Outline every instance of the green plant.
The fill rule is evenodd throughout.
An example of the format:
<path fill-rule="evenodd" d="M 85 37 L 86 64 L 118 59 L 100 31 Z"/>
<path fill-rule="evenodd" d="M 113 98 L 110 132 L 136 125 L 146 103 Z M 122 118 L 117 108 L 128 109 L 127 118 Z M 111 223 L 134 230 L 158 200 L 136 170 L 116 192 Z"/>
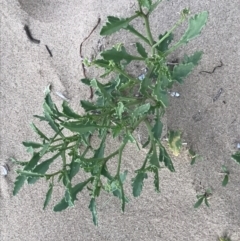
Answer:
<path fill-rule="evenodd" d="M 219 241 L 231 241 L 231 238 L 227 236 L 224 235 L 224 237 L 219 237 Z"/>
<path fill-rule="evenodd" d="M 187 8 L 182 11 L 179 19 L 169 31 L 159 35 L 158 39 L 154 41 L 149 22 L 149 16 L 161 1 L 139 0 L 138 4 L 139 8 L 132 17 L 121 19 L 109 15 L 107 24 L 101 29 L 100 35 L 110 35 L 122 29 L 128 31 L 138 37 L 144 43 L 136 42 L 137 55 L 129 54 L 123 44 L 117 44 L 112 48 L 101 53 L 102 58 L 91 61 L 84 59 L 85 66 L 94 66 L 102 68 L 106 71 L 101 77 L 109 81 L 102 83 L 96 79 L 84 79 L 80 81 L 94 89 L 97 100 L 93 102 L 82 100 L 80 105 L 85 109 L 85 114 L 81 115 L 73 111 L 65 100 L 63 103 L 61 112 L 52 101 L 49 88 L 47 89 L 43 106 L 44 115 L 35 117 L 48 123 L 54 132 L 51 137 L 47 136 L 32 123 L 31 127 L 38 134 L 42 142 L 37 143 L 29 141 L 22 143 L 32 155 L 31 159 L 26 162 L 19 162 L 23 167 L 17 171 L 18 175 L 16 179 L 13 194 L 16 195 L 25 182 L 32 185 L 41 178 L 45 178 L 49 183 L 49 187 L 44 204 L 44 210 L 49 202 L 56 182 L 62 182 L 65 188 L 65 194 L 61 201 L 54 207 L 54 211 L 61 211 L 74 205 L 78 194 L 86 187 L 90 194 L 90 201 L 89 208 L 92 213 L 94 225 L 97 225 L 97 216 L 96 199 L 102 191 L 108 192 L 121 199 L 123 212 L 128 200 L 125 196 L 123 184 L 128 171 L 122 172 L 121 167 L 123 150 L 129 142 L 134 143 L 140 149 L 139 143 L 135 139 L 134 132 L 142 122 L 148 130 L 148 139 L 143 148 L 148 147 L 148 152 L 141 166 L 135 171 L 136 175 L 132 180 L 133 196 L 138 197 L 141 193 L 144 181 L 150 172 L 154 174 L 154 182 L 155 190 L 159 193 L 159 169 L 167 167 L 171 172 L 175 171 L 173 163 L 166 149 L 160 141 L 163 125 L 161 121 L 168 103 L 168 89 L 172 87 L 174 83 L 183 83 L 184 78 L 188 76 L 201 59 L 202 52 L 196 52 L 189 56 L 185 55 L 182 61 L 172 66 L 167 56 L 179 47 L 187 43 L 199 35 L 207 20 L 208 13 L 204 11 L 189 18 L 188 28 L 178 42 L 172 44 L 173 36 L 173 31 L 187 19 L 190 13 Z M 181 146 L 181 131 L 169 131 L 168 142 L 173 154 L 178 156 Z M 140 79 L 127 71 L 126 66 L 133 61 L 141 61 L 147 68 L 147 73 Z M 108 155 L 105 154 L 105 147 L 108 139 L 122 137 L 119 148 Z M 133 19 L 143 19 L 146 29 L 146 37 L 130 24 Z M 75 185 L 71 184 L 73 179 L 80 169 L 88 176 L 86 180 Z M 48 172 L 50 166 L 59 158 L 63 159 L 61 169 L 52 173 Z M 113 161 L 113 157 L 117 157 L 116 172 L 113 174 L 108 171 L 109 163 Z M 112 79 L 107 79 L 110 73 L 115 75 Z M 94 144 L 98 139 L 98 148 Z M 50 159 L 44 156 L 51 154 Z"/>
<path fill-rule="evenodd" d="M 239 164 L 240 164 L 240 151 L 237 151 L 236 153 L 231 156 L 233 160 Z"/>
<path fill-rule="evenodd" d="M 228 184 L 229 178 L 229 171 L 225 165 L 222 165 L 222 170 L 221 174 L 224 174 L 224 178 L 222 182 L 222 186 L 224 187 Z"/>
<path fill-rule="evenodd" d="M 198 195 L 197 196 L 198 201 L 194 204 L 194 208 L 198 208 L 203 202 L 203 200 L 208 208 L 210 206 L 208 200 L 212 194 L 212 193 L 211 189 L 207 189 L 204 194 Z"/>
<path fill-rule="evenodd" d="M 190 163 L 191 165 L 195 164 L 196 160 L 200 158 L 202 158 L 202 156 L 196 153 L 194 150 L 190 149 L 188 151 L 191 158 L 191 162 Z"/>

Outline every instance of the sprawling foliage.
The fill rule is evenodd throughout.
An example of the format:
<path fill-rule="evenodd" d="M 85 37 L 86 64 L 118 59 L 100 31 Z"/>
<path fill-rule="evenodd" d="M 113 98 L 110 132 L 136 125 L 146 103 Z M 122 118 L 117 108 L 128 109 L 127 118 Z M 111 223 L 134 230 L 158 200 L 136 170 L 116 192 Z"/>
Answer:
<path fill-rule="evenodd" d="M 138 0 L 138 9 L 133 16 L 126 18 L 120 18 L 109 16 L 107 22 L 101 30 L 100 34 L 104 36 L 112 34 L 120 30 L 130 32 L 140 39 L 135 45 L 138 56 L 130 54 L 123 44 L 118 44 L 101 53 L 101 58 L 90 61 L 85 59 L 84 64 L 90 66 L 98 66 L 106 71 L 100 78 L 107 78 L 110 73 L 113 78 L 107 82 L 102 82 L 98 79 L 81 79 L 84 84 L 94 89 L 96 101 L 81 100 L 81 106 L 85 109 L 85 114 L 81 115 L 73 111 L 65 100 L 63 103 L 61 112 L 52 101 L 49 88 L 47 89 L 43 106 L 43 116 L 35 116 L 42 121 L 46 121 L 55 133 L 51 136 L 47 135 L 32 123 L 31 127 L 38 135 L 41 141 L 37 143 L 28 141 L 22 143 L 32 155 L 31 159 L 27 162 L 14 161 L 23 166 L 17 171 L 18 175 L 16 179 L 13 194 L 16 195 L 25 182 L 33 184 L 43 177 L 49 182 L 49 187 L 44 204 L 44 210 L 49 202 L 56 183 L 61 182 L 65 188 L 65 195 L 54 207 L 55 212 L 74 206 L 78 195 L 84 188 L 90 192 L 90 202 L 89 207 L 93 217 L 93 221 L 97 226 L 97 213 L 96 200 L 102 191 L 108 192 L 121 199 L 123 212 L 128 200 L 124 192 L 124 181 L 128 172 L 121 170 L 122 153 L 129 142 L 136 143 L 136 148 L 141 148 L 135 138 L 134 132 L 143 122 L 148 130 L 148 139 L 142 148 L 148 148 L 147 154 L 140 167 L 135 171 L 135 175 L 132 180 L 132 192 L 134 197 L 138 197 L 141 193 L 144 181 L 150 172 L 154 174 L 154 182 L 155 190 L 159 193 L 159 169 L 167 167 L 171 172 L 175 171 L 173 163 L 166 149 L 161 142 L 163 124 L 161 120 L 169 103 L 168 92 L 175 82 L 183 83 L 185 77 L 188 76 L 201 59 L 202 51 L 197 51 L 189 56 L 185 55 L 182 61 L 174 64 L 169 61 L 168 56 L 175 50 L 201 34 L 202 29 L 206 24 L 208 13 L 204 11 L 189 18 L 190 10 L 184 9 L 181 13 L 180 18 L 169 31 L 160 34 L 158 39 L 154 40 L 150 29 L 149 16 L 157 7 L 161 1 Z M 181 131 L 169 131 L 168 142 L 174 155 L 178 155 L 181 147 Z M 146 72 L 141 77 L 133 75 L 127 71 L 126 66 L 133 61 L 141 61 L 146 67 Z M 116 138 L 121 136 L 122 140 L 118 149 L 107 155 L 105 153 L 105 146 L 108 138 Z M 188 18 L 188 28 L 178 42 L 173 40 L 173 31 Z M 133 19 L 142 19 L 146 27 L 146 36 L 138 31 L 131 23 Z M 88 178 L 74 186 L 72 181 L 75 175 L 81 170 L 87 173 Z M 49 168 L 55 161 L 61 159 L 62 163 L 60 170 L 49 174 Z M 115 173 L 110 173 L 108 167 L 114 156 L 118 160 Z M 92 138 L 100 140 L 97 149 L 92 143 Z"/>

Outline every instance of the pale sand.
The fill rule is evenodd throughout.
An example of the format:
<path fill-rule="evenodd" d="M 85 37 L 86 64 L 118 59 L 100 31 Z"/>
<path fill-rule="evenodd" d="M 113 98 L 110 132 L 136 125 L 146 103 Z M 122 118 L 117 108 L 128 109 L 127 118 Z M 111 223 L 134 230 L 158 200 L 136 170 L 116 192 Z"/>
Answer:
<path fill-rule="evenodd" d="M 205 53 L 199 66 L 182 86 L 175 86 L 174 90 L 181 94 L 180 98 L 171 98 L 171 106 L 168 112 L 168 127 L 184 130 L 184 139 L 203 156 L 203 160 L 191 167 L 185 150 L 180 157 L 174 159 L 176 173 L 170 173 L 166 170 L 160 172 L 161 184 L 161 194 L 155 194 L 151 176 L 146 182 L 141 197 L 134 200 L 131 195 L 130 179 L 132 173 L 128 174 L 126 191 L 132 199 L 127 205 L 125 215 L 120 212 L 120 201 L 103 195 L 98 202 L 99 224 L 97 228 L 93 225 L 90 211 L 88 210 L 89 198 L 88 194 L 80 195 L 75 207 L 61 213 L 54 213 L 51 208 L 62 198 L 63 190 L 55 190 L 53 199 L 46 211 L 41 211 L 47 186 L 44 180 L 33 186 L 25 186 L 16 197 L 12 196 L 15 166 L 10 164 L 11 171 L 7 177 L 0 177 L 1 185 L 0 193 L 1 241 L 38 241 L 107 240 L 116 241 L 121 240 L 200 241 L 211 241 L 226 232 L 230 234 L 233 241 L 240 241 L 240 166 L 230 160 L 230 154 L 236 150 L 236 141 L 240 141 L 240 26 L 240 7 L 239 0 L 228 1 L 191 1 L 177 0 L 162 3 L 152 18 L 155 37 L 172 26 L 182 8 L 190 7 L 193 13 L 205 10 L 210 11 L 208 24 L 199 38 L 191 42 L 188 46 L 177 51 L 175 57 L 182 57 L 184 52 L 191 54 L 196 50 L 203 50 Z M 79 100 L 89 98 L 89 89 L 78 81 L 83 77 L 79 54 L 79 45 L 96 23 L 99 15 L 102 19 L 101 26 L 108 15 L 127 16 L 134 12 L 133 0 L 108 0 L 102 1 L 96 0 L 82 1 L 78 0 L 60 1 L 1 0 L 1 135 L 0 163 L 8 162 L 10 156 L 23 160 L 29 158 L 20 142 L 26 140 L 38 139 L 28 125 L 33 119 L 32 114 L 42 114 L 43 91 L 50 82 L 53 86 L 53 92 L 58 91 L 66 95 L 74 109 L 80 112 Z M 124 157 L 125 167 L 132 171 L 140 166 L 144 154 L 131 145 Z M 193 207 L 198 192 L 207 187 L 213 187 L 213 195 L 210 201 L 210 209 L 203 206 L 195 211 Z M 105 39 L 106 47 L 118 42 L 133 43 L 135 38 L 129 38 L 125 31 Z M 98 44 L 100 26 L 84 46 L 84 54 L 89 57 Z M 226 188 L 221 187 L 222 178 L 219 174 L 222 163 L 229 167 L 230 173 L 230 182 Z M 28 23 L 34 37 L 41 40 L 39 46 L 29 41 L 23 28 Z M 224 66 L 216 70 L 214 74 L 197 74 L 201 70 L 211 70 L 222 59 Z M 200 109 L 203 118 L 195 123 L 192 117 Z M 217 101 L 212 103 L 213 98 L 221 87 L 224 91 Z M 52 50 L 53 58 L 48 55 L 45 44 Z M 62 100 L 54 93 L 54 100 L 60 105 Z M 180 36 L 183 28 L 178 30 L 176 36 Z M 93 78 L 94 71 L 87 72 Z M 109 145 L 108 150 L 114 149 L 113 145 Z"/>

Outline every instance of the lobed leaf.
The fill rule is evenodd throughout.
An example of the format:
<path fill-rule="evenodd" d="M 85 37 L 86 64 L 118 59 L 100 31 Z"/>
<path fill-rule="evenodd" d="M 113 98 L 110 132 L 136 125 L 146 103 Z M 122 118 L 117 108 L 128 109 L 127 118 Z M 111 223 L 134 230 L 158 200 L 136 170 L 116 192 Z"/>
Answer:
<path fill-rule="evenodd" d="M 141 7 L 145 7 L 150 10 L 152 3 L 152 1 L 150 0 L 138 0 L 139 3 Z"/>
<path fill-rule="evenodd" d="M 140 172 L 140 174 L 139 172 L 133 180 L 132 179 L 133 183 L 132 181 L 133 192 L 133 196 L 136 197 L 140 196 L 140 195 L 142 191 L 144 178 L 145 179 L 147 178 L 147 174 L 143 172 Z"/>
<path fill-rule="evenodd" d="M 51 182 L 49 185 L 49 188 L 46 194 L 46 196 L 43 207 L 43 210 L 45 210 L 45 209 L 49 203 L 52 195 L 53 188 L 53 184 Z"/>
<path fill-rule="evenodd" d="M 164 52 L 168 50 L 169 48 L 169 46 L 173 39 L 174 35 L 171 33 L 157 46 L 156 45 L 156 49 L 161 52 Z M 159 40 L 160 40 L 167 34 L 169 33 L 167 32 L 166 31 L 163 35 L 159 35 Z"/>
<path fill-rule="evenodd" d="M 41 158 L 39 151 L 38 153 L 36 153 L 34 152 L 32 157 L 28 163 L 24 168 L 25 171 L 31 170 L 36 166 L 38 162 Z"/>
<path fill-rule="evenodd" d="M 58 153 L 51 158 L 43 162 L 35 167 L 32 171 L 33 173 L 44 174 L 46 173 L 49 168 L 49 167 L 57 157 L 61 155 L 61 152 Z M 28 182 L 29 184 L 33 184 L 40 178 L 38 177 L 31 177 L 33 178 L 28 178 Z"/>
<path fill-rule="evenodd" d="M 14 183 L 13 195 L 15 196 L 19 191 L 22 187 L 23 186 L 26 179 L 26 177 L 21 175 L 18 175 L 16 178 L 15 182 Z"/>
<path fill-rule="evenodd" d="M 175 171 L 172 161 L 165 148 L 161 145 L 160 147 L 159 145 L 159 160 L 160 162 L 164 162 L 165 166 L 172 172 L 176 172 Z"/>
<path fill-rule="evenodd" d="M 149 9 L 149 14 L 153 12 L 157 7 L 159 4 L 160 2 L 161 4 L 162 0 L 156 0 L 158 1 L 154 1 L 156 2 L 152 4 L 151 5 Z"/>
<path fill-rule="evenodd" d="M 183 64 L 186 64 L 191 63 L 195 66 L 198 64 L 201 59 L 203 52 L 201 51 L 196 51 L 193 55 L 189 56 L 185 55 L 187 54 L 184 55 Z"/>
<path fill-rule="evenodd" d="M 179 42 L 181 44 L 185 44 L 199 35 L 200 35 L 202 29 L 205 25 L 207 21 L 208 16 L 208 12 L 204 11 L 198 14 L 197 14 L 189 19 L 188 28 L 182 37 Z"/>
<path fill-rule="evenodd" d="M 116 17 L 110 16 L 108 16 L 108 21 L 105 26 L 104 25 L 100 32 L 100 35 L 104 36 L 112 34 L 115 32 L 116 32 L 123 28 L 126 28 L 131 21 L 135 18 L 136 18 L 136 15 L 129 18 L 121 19 L 120 19 Z"/>
<path fill-rule="evenodd" d="M 137 42 L 136 45 L 137 50 L 140 55 L 144 58 L 147 58 L 148 56 L 146 51 L 142 45 L 142 44 Z"/>
<path fill-rule="evenodd" d="M 159 159 L 157 155 L 156 151 L 155 149 L 150 157 L 150 161 L 149 159 L 150 164 L 158 168 L 160 168 L 159 161 Z"/>
<path fill-rule="evenodd" d="M 90 178 L 83 182 L 76 185 L 71 189 L 71 194 L 74 202 L 75 201 L 78 199 L 76 197 L 78 193 L 82 191 L 85 186 L 93 179 L 91 176 Z M 65 192 L 65 195 L 61 201 L 56 205 L 55 206 L 53 210 L 56 212 L 62 211 L 69 207 L 69 205 L 67 201 L 66 202 L 66 197 L 68 194 L 69 193 Z"/>
<path fill-rule="evenodd" d="M 153 93 L 156 97 L 157 100 L 160 101 L 163 106 L 166 107 L 170 104 L 169 103 L 167 91 L 163 90 L 162 90 L 160 81 L 158 80 L 157 79 L 157 83 L 154 89 Z"/>
<path fill-rule="evenodd" d="M 86 112 L 93 111 L 93 110 L 97 110 L 99 107 L 88 101 L 81 100 L 80 102 L 82 107 L 83 107 Z"/>
<path fill-rule="evenodd" d="M 138 58 L 127 53 L 125 47 L 123 46 L 121 46 L 121 49 L 116 49 L 115 47 L 111 48 L 113 49 L 107 50 L 101 53 L 101 55 L 104 59 L 105 60 L 109 61 L 111 60 L 115 62 L 117 64 L 121 64 L 119 63 L 123 60 L 125 60 L 128 65 L 131 61 L 138 59 Z"/>
<path fill-rule="evenodd" d="M 144 104 L 138 107 L 133 111 L 132 115 L 136 118 L 138 118 L 142 116 L 147 112 L 148 112 L 150 108 L 150 104 L 148 103 L 146 104 Z"/>
<path fill-rule="evenodd" d="M 81 116 L 76 113 L 71 109 L 66 101 L 63 101 L 62 105 L 63 111 L 63 112 L 66 116 L 71 118 L 75 118 L 77 119 L 81 117 Z"/>
<path fill-rule="evenodd" d="M 188 76 L 193 69 L 194 68 L 194 64 L 192 63 L 186 63 L 188 64 L 183 64 L 175 65 L 173 69 L 172 78 L 180 83 L 183 83 L 183 79 Z"/>
<path fill-rule="evenodd" d="M 75 160 L 73 159 L 70 164 L 70 170 L 69 177 L 70 181 L 79 171 L 80 167 L 80 159 L 75 159 Z"/>

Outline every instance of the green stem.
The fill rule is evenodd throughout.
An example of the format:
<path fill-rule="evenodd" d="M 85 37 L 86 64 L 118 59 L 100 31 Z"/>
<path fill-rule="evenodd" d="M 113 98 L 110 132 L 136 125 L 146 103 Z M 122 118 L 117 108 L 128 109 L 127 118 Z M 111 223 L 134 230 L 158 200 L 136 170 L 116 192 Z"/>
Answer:
<path fill-rule="evenodd" d="M 131 26 L 129 25 L 124 29 L 127 30 L 144 41 L 146 43 L 151 46 L 151 45 L 148 39 L 135 29 Z"/>
<path fill-rule="evenodd" d="M 144 14 L 141 16 L 143 16 L 145 23 L 147 35 L 151 46 L 154 44 L 154 40 L 151 32 L 149 21 L 149 15 Z"/>
<path fill-rule="evenodd" d="M 54 173 L 50 174 L 45 174 L 44 176 L 48 177 L 52 177 L 58 174 L 63 172 L 63 170 L 61 170 Z"/>
<path fill-rule="evenodd" d="M 156 43 L 152 46 L 152 51 L 151 49 L 152 54 L 154 53 L 154 49 L 168 37 L 178 26 L 182 24 L 182 23 L 185 19 L 185 17 L 181 17 L 177 22 L 167 33 L 168 34 L 166 34 Z"/>
<path fill-rule="evenodd" d="M 151 147 L 148 152 L 143 163 L 142 167 L 139 169 L 145 169 L 149 156 L 149 155 L 152 151 L 152 147 Z"/>
<path fill-rule="evenodd" d="M 127 143 L 127 141 L 124 141 L 120 147 L 119 149 L 119 153 L 118 151 L 119 155 L 118 161 L 117 174 L 116 174 L 119 178 L 121 164 L 122 156 L 122 154 L 123 150 Z"/>
<path fill-rule="evenodd" d="M 134 82 L 137 80 L 131 76 L 127 73 L 121 69 L 115 66 L 114 69 L 114 70 L 120 74 L 121 74 L 130 80 Z"/>

